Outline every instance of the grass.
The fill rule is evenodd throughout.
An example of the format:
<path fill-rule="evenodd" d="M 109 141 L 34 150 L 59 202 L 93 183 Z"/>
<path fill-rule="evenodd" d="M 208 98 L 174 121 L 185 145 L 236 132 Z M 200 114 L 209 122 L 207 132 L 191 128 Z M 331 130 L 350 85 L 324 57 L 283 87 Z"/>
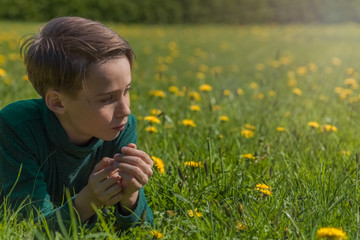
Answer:
<path fill-rule="evenodd" d="M 138 56 L 133 73 L 132 111 L 138 118 L 139 147 L 151 155 L 160 158 L 165 166 L 163 174 L 157 169 L 144 190 L 155 217 L 155 229 L 167 239 L 314 239 L 319 228 L 326 227 L 342 228 L 350 239 L 357 239 L 359 235 L 359 161 L 355 159 L 359 151 L 359 92 L 358 85 L 360 56 L 356 51 L 360 32 L 357 25 L 348 23 L 340 25 L 232 26 L 150 26 L 109 24 L 129 41 Z M 0 43 L 0 68 L 6 72 L 0 76 L 0 108 L 16 100 L 37 97 L 29 82 L 22 79 L 26 71 L 17 56 L 19 36 L 37 31 L 38 24 L 1 22 Z M 0 239 L 44 238 L 65 239 L 69 238 L 82 239 L 106 238 L 135 239 L 153 239 L 148 227 L 138 227 L 121 234 L 114 232 L 111 220 L 101 222 L 92 229 L 81 227 L 75 231 L 48 232 L 30 219 L 19 221 L 16 217 L 17 213 L 9 210 L 6 203 L 1 204 Z M 151 124 L 143 118 L 151 114 L 152 108 L 159 111 L 155 114 L 162 122 L 154 125 L 156 133 L 145 131 Z M 271 186 L 271 196 L 262 193 L 255 188 L 261 183 Z M 208 92 L 198 91 L 201 84 L 209 84 L 213 89 Z M 194 120 L 195 128 L 181 124 L 184 119 Z M 202 167 L 191 167 L 184 164 L 189 161 L 200 162 Z M 190 105 L 198 105 L 201 111 L 190 111 Z M 201 99 L 197 100 L 188 96 L 195 91 Z M 189 215 L 188 210 L 200 213 L 198 217 Z M 244 132 L 245 128 L 254 135 L 245 137 Z M 173 93 L 168 89 L 174 85 L 179 89 Z M 229 121 L 219 121 L 220 116 L 227 116 Z M 319 127 L 310 127 L 308 122 L 316 122 Z M 159 93 L 154 90 L 165 92 L 165 98 Z"/>

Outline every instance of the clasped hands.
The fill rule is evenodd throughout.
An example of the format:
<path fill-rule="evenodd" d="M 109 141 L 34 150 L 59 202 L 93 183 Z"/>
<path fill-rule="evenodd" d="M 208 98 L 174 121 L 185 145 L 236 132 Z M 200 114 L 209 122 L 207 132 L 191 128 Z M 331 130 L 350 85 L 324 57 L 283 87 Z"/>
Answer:
<path fill-rule="evenodd" d="M 111 158 L 105 157 L 96 165 L 93 172 L 89 178 L 88 185 L 93 194 L 93 201 L 98 208 L 102 205 L 109 206 L 119 203 L 124 208 L 135 209 L 138 197 L 138 191 L 146 184 L 153 173 L 152 168 L 153 162 L 145 151 L 138 150 L 135 144 L 131 143 L 121 149 L 122 154 L 116 154 Z"/>

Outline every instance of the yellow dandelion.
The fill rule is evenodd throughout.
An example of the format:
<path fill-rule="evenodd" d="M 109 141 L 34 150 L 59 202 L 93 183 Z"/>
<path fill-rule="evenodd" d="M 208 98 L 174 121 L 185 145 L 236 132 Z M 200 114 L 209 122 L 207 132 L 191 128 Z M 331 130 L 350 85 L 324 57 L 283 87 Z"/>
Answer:
<path fill-rule="evenodd" d="M 296 87 L 297 85 L 297 80 L 294 78 L 290 78 L 292 79 L 289 79 L 287 83 L 289 87 Z"/>
<path fill-rule="evenodd" d="M 151 109 L 150 112 L 151 115 L 159 115 L 163 112 L 159 109 Z"/>
<path fill-rule="evenodd" d="M 351 75 L 355 74 L 355 69 L 353 68 L 347 68 L 346 71 L 347 75 Z"/>
<path fill-rule="evenodd" d="M 261 64 L 256 64 L 256 67 L 255 65 L 256 70 L 260 71 L 264 70 L 265 66 L 266 65 L 259 63 Z"/>
<path fill-rule="evenodd" d="M 249 153 L 241 155 L 242 158 L 251 159 L 256 159 L 255 156 L 254 157 L 252 153 Z"/>
<path fill-rule="evenodd" d="M 259 93 L 256 95 L 256 99 L 262 100 L 264 98 L 264 94 L 263 93 Z"/>
<path fill-rule="evenodd" d="M 285 128 L 280 126 L 275 129 L 279 132 L 284 132 L 285 130 Z"/>
<path fill-rule="evenodd" d="M 222 106 L 221 108 L 221 105 L 216 105 L 212 106 L 212 111 L 216 111 L 221 110 Z"/>
<path fill-rule="evenodd" d="M 165 166 L 163 162 L 160 158 L 153 156 L 151 156 L 151 157 L 154 162 L 154 164 L 157 170 L 162 174 L 166 173 L 165 172 Z"/>
<path fill-rule="evenodd" d="M 175 93 L 175 96 L 185 96 L 185 91 L 179 91 Z"/>
<path fill-rule="evenodd" d="M 145 130 L 146 131 L 152 133 L 156 133 L 159 131 L 153 126 L 148 126 L 150 127 L 146 127 Z"/>
<path fill-rule="evenodd" d="M 156 70 L 159 72 L 166 72 L 168 70 L 168 66 L 164 64 L 160 64 L 156 66 Z"/>
<path fill-rule="evenodd" d="M 188 93 L 188 95 L 190 98 L 191 99 L 196 101 L 200 101 L 201 99 L 201 97 L 199 93 L 195 91 L 192 91 Z"/>
<path fill-rule="evenodd" d="M 2 77 L 6 76 L 6 71 L 4 69 L 0 68 L 0 77 Z"/>
<path fill-rule="evenodd" d="M 157 90 L 154 92 L 154 96 L 160 98 L 165 98 L 166 96 L 165 92 L 161 90 Z"/>
<path fill-rule="evenodd" d="M 207 72 L 209 68 L 208 67 L 208 66 L 204 64 L 200 64 L 199 67 L 199 71 L 203 72 Z"/>
<path fill-rule="evenodd" d="M 236 92 L 238 96 L 239 95 L 243 95 L 244 93 L 243 89 L 239 88 L 238 88 Z"/>
<path fill-rule="evenodd" d="M 241 230 L 245 230 L 246 229 L 246 225 L 245 227 L 239 220 L 236 224 L 236 229 L 235 229 L 237 232 Z"/>
<path fill-rule="evenodd" d="M 218 138 L 221 139 L 225 138 L 224 137 L 222 134 L 218 134 Z"/>
<path fill-rule="evenodd" d="M 301 89 L 297 88 L 295 88 L 292 90 L 293 94 L 294 94 L 298 96 L 301 96 L 302 94 L 302 93 Z"/>
<path fill-rule="evenodd" d="M 331 74 L 333 71 L 334 70 L 330 67 L 329 66 L 325 67 L 325 73 L 327 74 Z"/>
<path fill-rule="evenodd" d="M 316 72 L 318 68 L 316 64 L 314 63 L 309 63 L 308 66 L 310 71 L 312 72 Z"/>
<path fill-rule="evenodd" d="M 182 123 L 184 126 L 191 127 L 196 127 L 196 125 L 193 120 L 189 119 L 184 119 L 183 121 L 182 119 Z"/>
<path fill-rule="evenodd" d="M 186 166 L 195 167 L 203 167 L 203 163 L 202 162 L 188 161 L 184 163 Z"/>
<path fill-rule="evenodd" d="M 179 90 L 177 86 L 170 86 L 169 88 L 169 92 L 175 93 L 179 92 Z"/>
<path fill-rule="evenodd" d="M 251 130 L 255 130 L 256 128 L 256 127 L 248 123 L 247 122 L 244 126 L 245 128 Z"/>
<path fill-rule="evenodd" d="M 280 62 L 275 60 L 272 60 L 274 61 L 270 61 L 272 62 L 270 63 L 273 68 L 279 68 L 280 66 Z"/>
<path fill-rule="evenodd" d="M 313 121 L 309 122 L 308 121 L 308 126 L 314 128 L 319 128 L 320 126 L 317 122 Z"/>
<path fill-rule="evenodd" d="M 291 79 L 295 78 L 295 72 L 293 71 L 288 71 L 287 73 L 287 77 Z"/>
<path fill-rule="evenodd" d="M 271 189 L 271 187 L 265 184 L 261 183 L 262 184 L 257 184 L 255 190 L 259 191 L 266 195 L 271 196 L 272 196 Z"/>
<path fill-rule="evenodd" d="M 152 123 L 160 123 L 161 122 L 160 119 L 155 116 L 147 116 L 143 118 L 145 119 L 143 120 L 151 122 Z"/>
<path fill-rule="evenodd" d="M 307 72 L 307 67 L 305 66 L 301 66 L 297 68 L 297 74 L 300 76 L 304 76 Z"/>
<path fill-rule="evenodd" d="M 347 85 L 350 86 L 354 89 L 357 89 L 358 88 L 358 84 L 356 79 L 352 78 L 347 78 L 347 80 L 346 78 L 344 82 L 346 86 Z"/>
<path fill-rule="evenodd" d="M 229 121 L 229 118 L 226 116 L 220 116 L 220 120 L 221 122 L 225 122 Z"/>
<path fill-rule="evenodd" d="M 316 234 L 316 237 L 322 239 L 320 238 L 331 240 L 343 240 L 347 239 L 347 236 L 345 232 L 340 228 L 325 227 L 319 229 Z"/>
<path fill-rule="evenodd" d="M 233 64 L 233 65 L 230 66 L 231 71 L 234 72 L 238 72 L 239 71 L 239 67 L 238 66 Z"/>
<path fill-rule="evenodd" d="M 196 77 L 200 80 L 206 79 L 205 78 L 205 74 L 202 72 L 197 72 Z"/>
<path fill-rule="evenodd" d="M 269 92 L 268 90 L 268 95 L 271 97 L 275 97 L 276 96 L 276 92 L 272 90 L 270 90 Z"/>
<path fill-rule="evenodd" d="M 255 82 L 251 82 L 250 84 L 250 88 L 254 89 L 258 88 L 258 84 Z"/>
<path fill-rule="evenodd" d="M 160 232 L 156 230 L 152 230 L 151 233 L 154 238 L 158 239 L 163 238 L 163 234 Z"/>
<path fill-rule="evenodd" d="M 221 66 L 214 66 L 216 67 L 212 67 L 210 70 L 210 71 L 212 75 L 216 75 L 222 73 L 223 71 L 223 67 Z"/>
<path fill-rule="evenodd" d="M 331 60 L 333 65 L 336 66 L 340 66 L 342 63 L 341 59 L 337 57 L 333 57 Z"/>
<path fill-rule="evenodd" d="M 19 54 L 15 53 L 10 53 L 9 56 L 9 60 L 13 61 L 20 60 L 22 59 L 20 57 Z"/>
<path fill-rule="evenodd" d="M 200 111 L 200 106 L 196 105 L 191 105 L 190 108 L 191 111 Z"/>
<path fill-rule="evenodd" d="M 241 135 L 245 137 L 246 138 L 251 138 L 254 134 L 255 133 L 251 130 L 247 129 L 242 129 L 241 131 Z"/>
<path fill-rule="evenodd" d="M 3 65 L 6 61 L 6 57 L 5 56 L 0 54 L 0 65 Z"/>
<path fill-rule="evenodd" d="M 231 95 L 231 91 L 229 90 L 224 90 L 223 93 L 224 96 L 230 96 Z"/>
<path fill-rule="evenodd" d="M 23 81 L 29 81 L 28 75 L 23 75 L 22 78 Z"/>
<path fill-rule="evenodd" d="M 213 91 L 212 90 L 212 86 L 211 86 L 208 84 L 203 84 L 199 86 L 199 90 L 205 92 Z"/>
<path fill-rule="evenodd" d="M 351 154 L 351 152 L 346 150 L 343 150 L 338 152 L 341 156 L 342 155 L 350 156 Z"/>
<path fill-rule="evenodd" d="M 169 214 L 167 215 L 171 217 L 176 215 L 176 213 L 172 210 L 167 210 L 166 213 Z"/>
<path fill-rule="evenodd" d="M 281 64 L 286 65 L 290 64 L 292 61 L 293 60 L 289 57 L 281 57 L 279 60 Z"/>
<path fill-rule="evenodd" d="M 335 132 L 337 131 L 337 127 L 329 124 L 324 124 L 326 125 L 322 126 L 321 130 L 327 132 Z"/>
<path fill-rule="evenodd" d="M 195 215 L 199 218 L 200 218 L 204 215 L 202 213 L 197 211 L 197 208 L 193 209 L 196 211 L 191 210 L 191 209 L 187 211 L 187 212 L 190 217 L 194 217 Z"/>

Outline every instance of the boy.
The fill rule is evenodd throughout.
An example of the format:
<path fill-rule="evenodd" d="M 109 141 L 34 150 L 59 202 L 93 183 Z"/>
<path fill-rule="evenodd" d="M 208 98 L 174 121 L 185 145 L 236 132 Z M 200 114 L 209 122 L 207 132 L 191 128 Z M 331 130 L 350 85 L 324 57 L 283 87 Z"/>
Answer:
<path fill-rule="evenodd" d="M 98 22 L 78 17 L 60 17 L 52 20 L 43 27 L 39 34 L 25 41 L 21 48 L 29 78 L 33 86 L 42 98 L 38 99 L 20 101 L 9 105 L 0 111 L 0 186 L 2 190 L 2 200 L 6 195 L 12 207 L 17 207 L 24 199 L 30 199 L 32 205 L 42 213 L 50 224 L 58 228 L 56 220 L 59 212 L 64 222 L 70 221 L 69 202 L 64 203 L 65 189 L 69 189 L 74 210 L 81 222 L 91 224 L 96 221 L 95 207 L 114 206 L 118 228 L 125 229 L 142 220 L 153 224 L 153 215 L 148 205 L 142 188 L 151 176 L 153 163 L 148 154 L 136 148 L 136 119 L 130 112 L 130 102 L 129 93 L 131 82 L 131 68 L 134 54 L 128 43 L 115 32 Z"/>

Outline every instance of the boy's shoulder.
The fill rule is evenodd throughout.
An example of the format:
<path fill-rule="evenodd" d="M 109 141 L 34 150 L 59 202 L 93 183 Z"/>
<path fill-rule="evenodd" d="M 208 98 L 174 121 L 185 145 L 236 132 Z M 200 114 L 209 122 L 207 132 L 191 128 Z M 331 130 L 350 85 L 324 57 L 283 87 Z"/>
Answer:
<path fill-rule="evenodd" d="M 27 121 L 35 120 L 39 120 L 42 116 L 42 113 L 44 109 L 44 107 L 46 107 L 45 103 L 43 99 L 32 99 L 28 100 L 23 100 L 17 101 L 6 106 L 2 109 L 0 111 L 0 119 L 1 119 L 7 122 L 8 124 L 15 125 L 21 124 Z"/>

